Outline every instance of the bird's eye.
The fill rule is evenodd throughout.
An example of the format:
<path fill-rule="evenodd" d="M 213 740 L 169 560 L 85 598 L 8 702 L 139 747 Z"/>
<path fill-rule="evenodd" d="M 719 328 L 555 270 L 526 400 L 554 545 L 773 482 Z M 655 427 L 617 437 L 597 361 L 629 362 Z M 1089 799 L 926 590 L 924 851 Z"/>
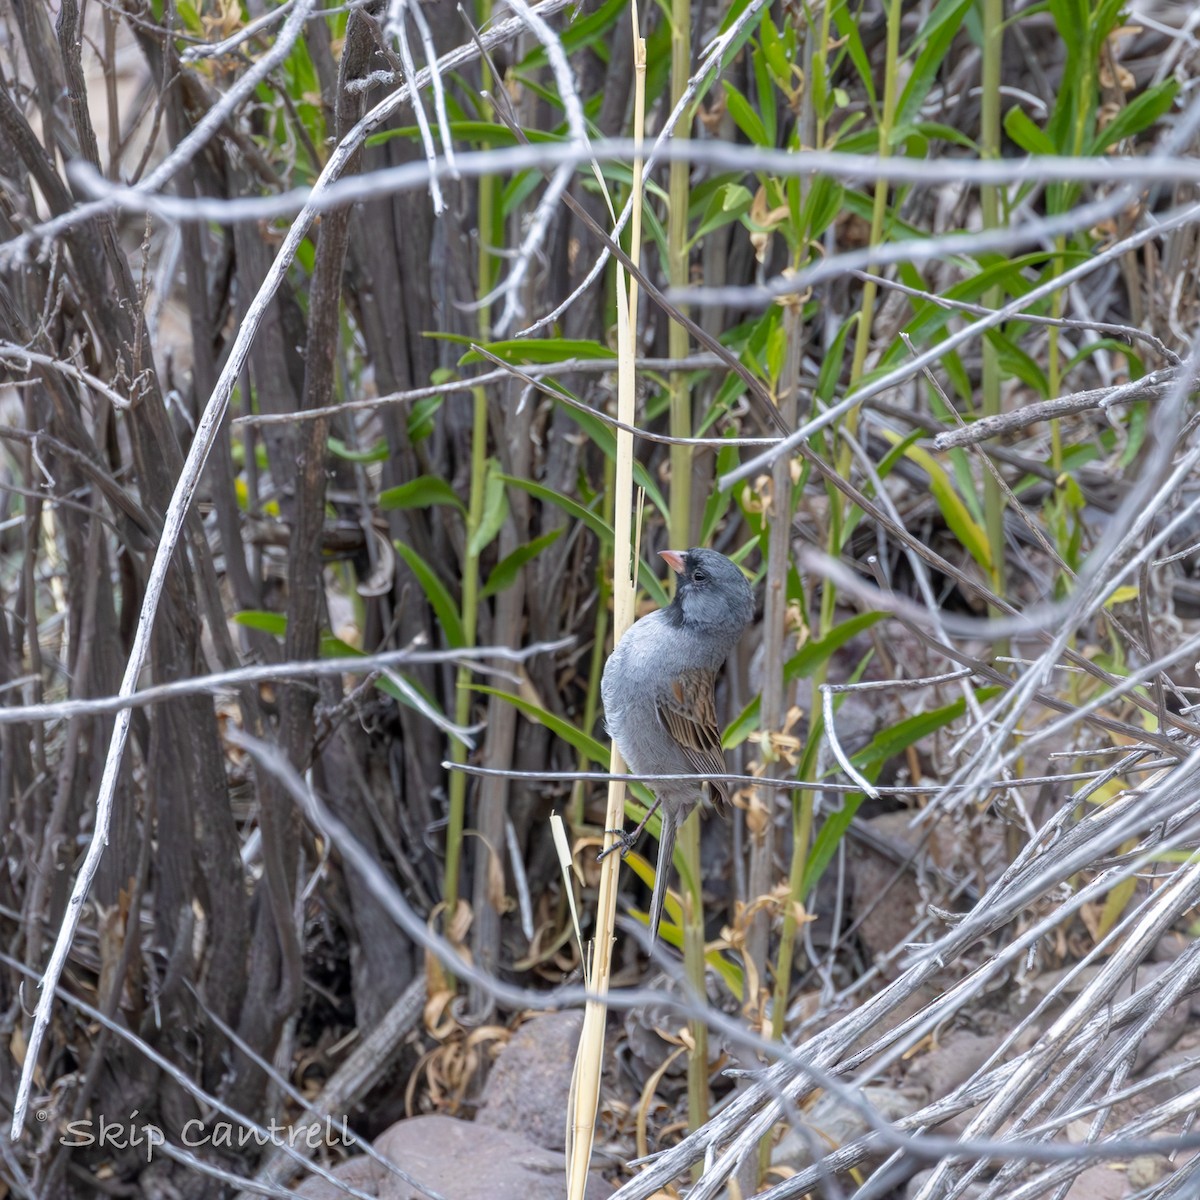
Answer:
<path fill-rule="evenodd" d="M 705 582 L 707 579 L 707 573 L 701 569 L 696 569 L 693 573 L 693 578 L 694 582 L 701 583 Z"/>

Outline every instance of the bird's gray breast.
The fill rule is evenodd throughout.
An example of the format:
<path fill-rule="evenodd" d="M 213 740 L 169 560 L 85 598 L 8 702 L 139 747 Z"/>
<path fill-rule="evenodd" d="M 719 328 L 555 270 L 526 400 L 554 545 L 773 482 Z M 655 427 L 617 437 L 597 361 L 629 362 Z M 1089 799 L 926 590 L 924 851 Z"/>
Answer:
<path fill-rule="evenodd" d="M 606 664 L 601 684 L 606 726 L 627 766 L 634 774 L 683 773 L 692 771 L 683 754 L 661 721 L 657 706 L 678 667 L 672 645 L 677 633 L 655 612 L 635 623 L 620 641 Z"/>

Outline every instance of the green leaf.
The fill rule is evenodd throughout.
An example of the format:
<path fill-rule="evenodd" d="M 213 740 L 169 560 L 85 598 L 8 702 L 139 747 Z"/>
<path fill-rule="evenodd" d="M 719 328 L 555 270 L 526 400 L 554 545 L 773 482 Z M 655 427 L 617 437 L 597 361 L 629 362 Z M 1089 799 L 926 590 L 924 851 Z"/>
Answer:
<path fill-rule="evenodd" d="M 559 36 L 563 48 L 569 55 L 589 45 L 599 48 L 608 41 L 610 28 L 628 9 L 627 0 L 608 0 L 595 11 L 564 22 L 564 26 Z M 547 65 L 546 49 L 539 44 L 530 51 L 520 65 L 527 70 Z"/>
<path fill-rule="evenodd" d="M 544 176 L 541 171 L 533 169 L 515 173 L 512 179 L 504 187 L 501 194 L 500 207 L 503 217 L 507 219 L 520 210 L 522 205 L 544 180 Z"/>
<path fill-rule="evenodd" d="M 483 512 L 480 523 L 472 535 L 468 544 L 468 555 L 477 558 L 496 536 L 507 517 L 509 509 L 504 479 L 497 460 L 490 457 L 487 466 Z"/>
<path fill-rule="evenodd" d="M 725 183 L 714 193 L 709 202 L 698 228 L 689 240 L 689 245 L 695 245 L 704 235 L 741 218 L 750 208 L 753 198 L 748 189 L 739 183 Z"/>
<path fill-rule="evenodd" d="M 857 16 L 847 8 L 834 10 L 838 34 L 845 42 L 843 53 L 848 53 L 867 94 L 873 117 L 878 118 L 878 103 L 874 80 L 874 74 L 865 48 L 861 38 Z M 837 74 L 831 70 L 831 76 Z"/>
<path fill-rule="evenodd" d="M 887 761 L 928 735 L 960 718 L 966 710 L 966 698 L 960 698 L 946 706 L 902 721 L 876 735 L 868 745 L 851 757 L 852 762 L 872 783 Z M 803 895 L 809 895 L 831 860 L 841 839 L 863 801 L 864 793 L 853 793 L 846 796 L 841 809 L 829 815 L 815 839 L 804 872 Z M 986 687 L 975 690 L 976 698 L 982 703 L 1002 690 L 997 687 Z"/>
<path fill-rule="evenodd" d="M 915 121 L 952 41 L 958 32 L 962 15 L 975 0 L 940 0 L 917 37 L 925 39 L 898 102 L 894 124 L 902 126 Z"/>
<path fill-rule="evenodd" d="M 820 664 L 824 663 L 839 649 L 883 618 L 887 614 L 872 611 L 855 615 L 840 623 L 822 639 L 806 643 L 785 665 L 784 678 L 789 681 L 810 676 Z"/>
<path fill-rule="evenodd" d="M 851 756 L 852 763 L 872 781 L 887 761 L 928 735 L 941 729 L 963 716 L 966 710 L 966 700 L 961 696 L 950 704 L 904 719 L 875 735 L 867 745 Z M 1004 690 L 996 684 L 975 689 L 975 697 L 981 705 Z"/>
<path fill-rule="evenodd" d="M 551 544 L 561 535 L 562 529 L 558 528 L 515 550 L 501 560 L 490 573 L 486 582 L 480 593 L 481 599 L 485 599 L 504 590 L 514 582 L 523 566 Z"/>
<path fill-rule="evenodd" d="M 851 330 L 857 327 L 861 313 L 855 312 L 843 322 L 827 352 L 823 356 L 817 384 L 816 397 L 823 403 L 827 404 L 831 401 L 844 364 L 846 342 Z"/>
<path fill-rule="evenodd" d="M 768 140 L 767 133 L 761 118 L 744 95 L 730 81 L 722 80 L 726 95 L 726 103 L 730 116 L 738 127 L 755 146 L 765 147 L 771 144 Z"/>
<path fill-rule="evenodd" d="M 845 189 L 842 184 L 828 176 L 817 176 L 809 186 L 801 223 L 807 230 L 808 238 L 819 239 L 834 221 L 841 210 L 843 197 Z"/>
<path fill-rule="evenodd" d="M 600 540 L 603 545 L 608 546 L 612 544 L 614 537 L 613 530 L 601 516 L 581 504 L 573 498 L 534 481 L 514 476 L 501 475 L 504 482 L 527 492 L 537 498 L 552 503 L 561 509 L 569 516 L 587 526 Z"/>
<path fill-rule="evenodd" d="M 322 630 L 320 637 L 320 657 L 327 658 L 347 657 L 351 658 L 366 657 L 365 652 L 351 645 L 335 635 L 329 630 Z"/>
<path fill-rule="evenodd" d="M 924 436 L 924 431 L 918 428 L 913 430 L 889 450 L 880 461 L 875 473 L 881 481 L 887 478 L 908 447 Z M 843 547 L 849 544 L 855 529 L 865 515 L 863 509 L 856 504 L 851 504 L 844 522 L 844 530 L 842 542 Z M 868 497 L 876 494 L 873 482 L 864 489 Z"/>
<path fill-rule="evenodd" d="M 1005 116 L 1003 122 L 1006 134 L 1022 149 L 1033 155 L 1054 155 L 1057 149 L 1050 137 L 1030 119 L 1024 110 L 1018 107 L 1012 107 Z"/>
<path fill-rule="evenodd" d="M 997 359 L 1002 372 L 1020 379 L 1044 398 L 1048 397 L 1049 385 L 1045 372 L 1030 355 L 998 329 L 993 328 L 986 331 L 985 335 L 997 349 Z"/>
<path fill-rule="evenodd" d="M 520 364 L 549 364 L 569 359 L 580 359 L 595 360 L 616 359 L 616 353 L 594 340 L 561 338 L 545 339 L 528 338 L 489 342 L 481 345 L 493 355 L 507 363 Z M 482 354 L 473 350 L 467 352 L 460 361 L 460 365 L 487 361 Z M 452 340 L 472 341 L 477 339 L 463 338 L 455 334 Z"/>
<path fill-rule="evenodd" d="M 576 422 L 609 459 L 615 462 L 617 453 L 616 430 L 594 413 L 563 403 L 562 407 L 569 417 Z M 650 501 L 661 513 L 666 514 L 669 510 L 666 500 L 656 482 L 642 463 L 635 458 L 633 465 L 633 474 L 636 485 L 644 488 Z M 547 382 L 550 392 L 560 392 L 566 397 L 577 399 L 565 388 L 555 382 Z"/>
<path fill-rule="evenodd" d="M 323 630 L 320 639 L 320 657 L 325 658 L 368 658 L 365 652 L 339 638 L 328 630 Z M 382 674 L 374 682 L 375 687 L 401 704 L 420 712 L 419 706 L 415 704 L 413 698 L 405 688 L 398 686 L 388 674 Z M 434 696 L 415 679 L 392 668 L 391 672 L 401 676 L 410 689 L 418 694 L 429 708 L 444 716 L 444 711 Z"/>
<path fill-rule="evenodd" d="M 976 155 L 980 154 L 978 143 L 972 138 L 951 126 L 942 123 L 929 121 L 922 121 L 896 127 L 889 136 L 889 145 L 893 147 L 905 142 L 915 134 L 927 142 L 935 139 L 939 139 L 961 147 Z"/>
<path fill-rule="evenodd" d="M 434 418 L 444 401 L 444 396 L 438 395 L 419 400 L 412 405 L 407 418 L 407 435 L 411 444 L 416 444 L 432 434 L 434 427 Z"/>
<path fill-rule="evenodd" d="M 1093 140 L 1089 152 L 1093 154 L 1101 153 L 1121 140 L 1135 135 L 1156 122 L 1172 108 L 1178 89 L 1177 81 L 1172 78 L 1148 89 L 1125 106 Z"/>
<path fill-rule="evenodd" d="M 499 123 L 476 120 L 451 120 L 449 127 L 453 139 L 488 145 L 505 147 L 519 144 L 518 137 L 506 126 Z M 365 143 L 370 146 L 377 146 L 395 138 L 418 140 L 422 135 L 418 125 L 398 127 L 368 136 Z M 564 136 L 528 127 L 525 134 L 529 142 L 534 144 L 562 142 L 567 140 Z"/>
<path fill-rule="evenodd" d="M 327 445 L 331 454 L 340 459 L 355 463 L 366 464 L 383 461 L 388 458 L 389 452 L 386 440 L 382 438 L 367 450 L 353 450 L 347 447 L 344 441 L 332 436 L 327 439 Z"/>
<path fill-rule="evenodd" d="M 931 454 L 919 446 L 909 446 L 905 455 L 924 470 L 930 479 L 930 489 L 947 525 L 979 565 L 990 575 L 993 568 L 991 548 L 985 528 L 975 521 L 954 486 L 948 474 Z M 891 431 L 884 430 L 885 436 L 893 442 L 901 440 Z"/>
<path fill-rule="evenodd" d="M 268 633 L 281 638 L 286 635 L 287 623 L 287 615 L 261 610 L 242 610 L 235 613 L 233 618 L 236 624 L 248 628 Z"/>
<path fill-rule="evenodd" d="M 765 54 L 761 49 L 753 54 L 753 61 L 759 110 L 760 123 L 763 130 L 765 140 L 761 144 L 767 147 L 775 147 L 777 132 L 776 91 L 772 81 Z"/>
<path fill-rule="evenodd" d="M 729 6 L 722 19 L 719 32 L 723 34 L 729 31 L 745 11 L 751 0 L 734 0 Z"/>
<path fill-rule="evenodd" d="M 1074 354 L 1062 367 L 1062 374 L 1064 378 L 1070 370 L 1099 351 L 1106 350 L 1124 355 L 1129 365 L 1131 378 L 1138 379 L 1145 373 L 1145 368 L 1140 356 L 1131 345 L 1116 338 L 1104 337 L 1087 344 Z"/>
<path fill-rule="evenodd" d="M 598 740 L 559 716 L 520 696 L 500 689 L 477 684 L 471 689 L 478 693 L 497 697 L 511 704 L 530 720 L 548 729 L 592 762 L 607 770 L 610 759 L 609 749 Z"/>
<path fill-rule="evenodd" d="M 1120 458 L 1120 468 L 1127 469 L 1136 458 L 1141 450 L 1147 431 L 1150 405 L 1144 402 L 1140 402 L 1131 406 L 1125 422 L 1126 444 Z"/>
<path fill-rule="evenodd" d="M 379 507 L 384 510 L 421 509 L 437 505 L 447 505 L 457 508 L 465 517 L 467 509 L 451 486 L 445 480 L 432 476 L 421 476 L 409 482 L 385 490 L 379 494 Z"/>
<path fill-rule="evenodd" d="M 468 645 L 458 607 L 448 590 L 433 570 L 414 549 L 399 541 L 395 541 L 396 548 L 416 577 L 441 626 L 447 642 L 452 648 L 460 648 Z"/>
<path fill-rule="evenodd" d="M 728 512 L 732 499 L 732 493 L 729 489 L 723 492 L 713 486 L 706 502 L 702 521 L 699 542 L 702 546 L 709 544 L 718 524 Z M 718 450 L 714 473 L 715 477 L 719 477 L 735 468 L 739 461 L 739 448 L 735 446 L 726 446 Z"/>

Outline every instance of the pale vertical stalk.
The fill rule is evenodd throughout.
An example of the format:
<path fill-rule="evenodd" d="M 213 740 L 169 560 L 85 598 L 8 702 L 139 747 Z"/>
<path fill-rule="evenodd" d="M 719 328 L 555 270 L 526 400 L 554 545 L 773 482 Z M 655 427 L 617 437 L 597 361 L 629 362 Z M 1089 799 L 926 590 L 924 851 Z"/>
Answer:
<path fill-rule="evenodd" d="M 705 998 L 705 938 L 700 836 L 700 813 L 696 808 L 678 830 L 676 847 L 691 868 L 680 876 L 682 896 L 684 965 L 686 978 L 694 996 L 699 1002 Z M 707 1025 L 702 1019 L 694 1017 L 688 1021 L 693 1044 L 687 1058 L 688 1074 L 688 1116 L 690 1129 L 697 1129 L 708 1121 L 708 1050 Z"/>
<path fill-rule="evenodd" d="M 1000 94 L 1004 7 L 1003 0 L 983 0 L 982 101 L 980 143 L 983 159 L 1000 158 Z M 992 559 L 991 589 L 998 595 L 1004 595 L 1004 499 L 999 483 L 989 471 L 983 473 L 984 512 Z M 986 335 L 982 343 L 982 416 L 994 416 L 1000 413 L 1000 370 L 997 350 Z M 997 228 L 1000 223 L 1000 191 L 994 184 L 981 187 L 981 202 L 984 228 Z M 1004 295 L 998 286 L 988 290 L 983 302 L 990 309 L 1000 308 Z"/>
<path fill-rule="evenodd" d="M 594 729 L 600 701 L 600 683 L 604 662 L 609 623 L 609 602 L 612 596 L 612 583 L 608 576 L 607 564 L 601 559 L 597 572 L 596 616 L 593 631 L 593 649 L 589 661 L 588 687 L 584 707 L 582 728 L 590 732 Z M 585 822 L 585 798 L 588 785 L 582 779 L 573 785 L 570 811 L 572 829 L 579 830 Z M 603 464 L 605 501 L 604 506 L 605 518 L 611 526 L 613 519 L 614 463 L 606 455 Z M 591 760 L 582 750 L 577 757 L 577 770 L 583 772 L 591 769 Z"/>
<path fill-rule="evenodd" d="M 686 975 L 697 997 L 705 995 L 704 918 L 698 818 L 693 814 L 679 830 L 677 848 L 689 867 L 682 877 L 691 880 L 690 888 L 684 883 L 684 954 Z M 689 281 L 688 224 L 690 168 L 685 161 L 671 163 L 669 177 L 668 274 L 672 287 L 684 288 Z M 672 548 L 685 549 L 692 545 L 692 487 L 693 449 L 688 445 L 671 446 L 669 537 Z M 690 1021 L 693 1048 L 688 1058 L 689 1127 L 696 1130 L 708 1117 L 707 1025 L 700 1019 Z M 687 87 L 690 73 L 691 0 L 673 0 L 671 7 L 671 106 L 677 105 Z M 687 375 L 676 371 L 670 377 L 670 433 L 676 437 L 692 437 L 692 407 Z M 685 358 L 690 348 L 686 329 L 672 321 L 668 335 L 668 352 L 672 358 Z M 687 138 L 690 133 L 690 119 L 680 120 L 675 138 Z"/>
<path fill-rule="evenodd" d="M 596 933 L 586 974 L 587 987 L 598 998 L 588 1001 L 576 1062 L 567 1125 L 567 1179 L 569 1200 L 584 1200 L 598 1108 L 607 1008 L 602 998 L 608 992 L 615 932 L 617 882 L 621 856 L 609 853 L 601 863 L 596 912 Z M 614 642 L 618 642 L 633 622 L 636 586 L 636 533 L 633 520 L 633 439 L 628 430 L 636 421 L 636 333 L 638 290 L 636 279 L 626 284 L 624 269 L 617 266 L 618 348 L 618 417 L 627 428 L 617 430 L 616 478 L 614 488 Z M 636 0 L 631 0 L 634 41 L 635 87 L 634 138 L 639 148 L 633 163 L 632 210 L 629 255 L 636 267 L 640 262 L 642 194 L 642 162 L 640 150 L 644 127 L 646 46 L 639 32 Z M 625 784 L 616 780 L 609 785 L 605 828 L 610 831 L 623 825 Z M 625 769 L 614 743 L 609 768 L 615 774 Z M 605 850 L 612 848 L 613 834 L 605 832 Z"/>

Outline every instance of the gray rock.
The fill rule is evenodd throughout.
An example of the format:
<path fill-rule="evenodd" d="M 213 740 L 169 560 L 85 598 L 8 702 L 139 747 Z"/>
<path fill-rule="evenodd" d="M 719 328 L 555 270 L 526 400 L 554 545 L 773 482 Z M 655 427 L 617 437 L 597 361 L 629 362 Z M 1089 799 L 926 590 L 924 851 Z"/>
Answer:
<path fill-rule="evenodd" d="M 1121 1200 L 1131 1194 L 1124 1172 L 1106 1163 L 1086 1168 L 1076 1178 L 1067 1194 L 1067 1200 Z"/>
<path fill-rule="evenodd" d="M 821 1096 L 806 1115 L 803 1130 L 790 1129 L 772 1151 L 771 1165 L 797 1171 L 811 1164 L 814 1145 L 822 1153 L 844 1146 L 867 1133 L 869 1126 L 864 1116 L 832 1093 L 827 1093 Z M 917 1104 L 911 1096 L 887 1085 L 869 1085 L 861 1090 L 861 1097 L 885 1121 L 895 1121 L 916 1111 Z"/>
<path fill-rule="evenodd" d="M 935 1168 L 928 1168 L 918 1173 L 910 1179 L 904 1193 L 906 1200 L 913 1200 L 920 1195 L 921 1190 L 933 1175 Z M 959 1200 L 978 1200 L 985 1195 L 986 1186 L 985 1182 L 973 1182 L 967 1186 L 966 1190 L 958 1194 Z"/>
<path fill-rule="evenodd" d="M 906 1085 L 923 1087 L 930 1102 L 943 1099 L 974 1074 L 990 1056 L 1003 1040 L 1000 1034 L 981 1036 L 965 1030 L 952 1030 L 944 1035 L 937 1046 L 915 1058 L 905 1080 Z"/>
<path fill-rule="evenodd" d="M 582 1011 L 566 1011 L 536 1015 L 518 1029 L 493 1064 L 481 1096 L 476 1122 L 497 1128 L 517 1131 L 538 1145 L 553 1150 L 564 1150 L 566 1115 L 574 1063 L 583 1022 Z"/>
<path fill-rule="evenodd" d="M 426 1115 L 398 1121 L 375 1140 L 376 1149 L 419 1182 L 449 1200 L 560 1200 L 565 1193 L 565 1156 L 545 1149 L 516 1133 L 440 1115 Z M 380 1200 L 423 1200 L 422 1194 L 376 1161 L 360 1156 L 339 1165 L 332 1174 Z M 344 1200 L 345 1193 L 323 1179 L 309 1179 L 297 1191 L 309 1200 Z M 614 1189 L 595 1173 L 587 1183 L 586 1200 L 605 1200 Z"/>

